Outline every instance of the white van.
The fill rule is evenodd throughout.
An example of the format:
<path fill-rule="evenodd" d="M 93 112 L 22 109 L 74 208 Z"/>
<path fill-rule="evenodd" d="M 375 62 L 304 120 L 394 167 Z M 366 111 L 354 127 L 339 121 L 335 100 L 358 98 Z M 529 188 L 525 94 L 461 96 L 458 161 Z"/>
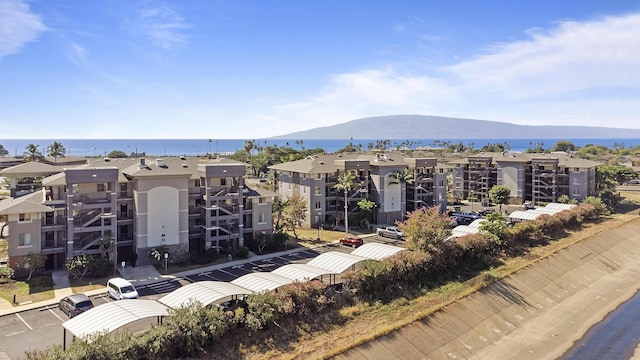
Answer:
<path fill-rule="evenodd" d="M 135 299 L 139 297 L 138 293 L 134 286 L 128 281 L 120 277 L 108 280 L 107 285 L 107 295 L 112 298 L 116 300 L 129 299 Z"/>

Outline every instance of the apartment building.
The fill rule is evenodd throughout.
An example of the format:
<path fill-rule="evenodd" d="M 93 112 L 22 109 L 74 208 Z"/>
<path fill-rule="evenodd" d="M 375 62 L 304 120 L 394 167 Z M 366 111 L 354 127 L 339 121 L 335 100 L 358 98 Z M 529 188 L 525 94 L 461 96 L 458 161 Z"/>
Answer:
<path fill-rule="evenodd" d="M 251 189 L 245 182 L 246 164 L 223 158 L 210 160 L 195 158 L 178 157 L 150 160 L 145 158 L 101 159 L 87 159 L 83 165 L 65 167 L 52 174 L 50 167 L 44 167 L 38 174 L 33 165 L 23 172 L 15 167 L 4 169 L 0 174 L 11 179 L 11 184 L 19 184 L 22 177 L 42 176 L 41 187 L 25 195 L 0 201 L 0 215 L 7 215 L 9 227 L 9 262 L 13 265 L 23 256 L 31 252 L 47 254 L 49 268 L 62 268 L 66 260 L 81 254 L 98 254 L 108 252 L 110 258 L 131 263 L 135 260 L 142 265 L 152 263 L 151 249 L 165 245 L 173 256 L 182 256 L 212 248 L 227 250 L 234 246 L 242 245 L 258 233 L 272 233 L 271 208 L 275 193 L 256 187 Z"/>
<path fill-rule="evenodd" d="M 345 173 L 351 173 L 354 177 L 352 189 L 346 195 L 347 213 L 352 214 L 358 211 L 358 202 L 363 199 L 368 199 L 376 203 L 374 221 L 379 224 L 390 223 L 403 219 L 407 212 L 426 206 L 442 205 L 446 209 L 446 174 L 443 168 L 439 168 L 436 159 L 418 158 L 406 158 L 398 152 L 368 154 L 358 153 L 343 153 L 311 156 L 297 161 L 274 165 L 269 168 L 276 173 L 276 185 L 278 194 L 286 199 L 296 193 L 307 203 L 307 211 L 304 226 L 317 227 L 323 224 L 335 224 L 344 220 L 345 194 L 334 189 L 339 176 Z M 411 181 L 403 181 L 403 176 L 397 177 L 397 173 L 410 175 Z"/>
<path fill-rule="evenodd" d="M 573 199 L 580 201 L 589 196 L 595 195 L 596 169 L 600 163 L 588 160 L 576 158 L 564 153 L 539 154 L 529 153 L 485 153 L 455 160 L 449 163 L 453 168 L 453 184 L 452 193 L 455 198 L 462 199 L 474 197 L 480 200 L 487 199 L 489 190 L 495 185 L 506 185 L 511 191 L 511 203 L 518 204 L 528 201 L 535 202 L 555 202 L 561 195 L 566 195 Z"/>

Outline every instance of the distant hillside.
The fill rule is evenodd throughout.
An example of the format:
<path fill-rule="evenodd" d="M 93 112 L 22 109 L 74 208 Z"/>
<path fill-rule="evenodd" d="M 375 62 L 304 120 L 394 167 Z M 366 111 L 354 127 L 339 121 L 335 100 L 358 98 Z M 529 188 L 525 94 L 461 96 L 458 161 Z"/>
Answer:
<path fill-rule="evenodd" d="M 435 116 L 415 115 L 392 115 L 376 117 L 363 118 L 336 125 L 312 129 L 273 137 L 275 139 L 425 139 L 524 139 L 567 138 L 571 139 L 584 138 L 640 138 L 640 129 L 631 129 L 579 126 L 528 126 L 494 121 L 452 118 Z"/>

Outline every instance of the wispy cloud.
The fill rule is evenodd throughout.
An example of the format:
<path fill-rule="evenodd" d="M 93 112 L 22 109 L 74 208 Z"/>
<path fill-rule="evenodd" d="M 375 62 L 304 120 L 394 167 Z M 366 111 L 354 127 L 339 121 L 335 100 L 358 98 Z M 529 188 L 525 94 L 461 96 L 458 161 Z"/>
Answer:
<path fill-rule="evenodd" d="M 158 46 L 165 50 L 187 43 L 187 37 L 182 31 L 191 27 L 185 21 L 181 14 L 167 3 L 161 3 L 156 6 L 146 6 L 140 10 L 138 18 L 139 25 L 144 33 Z"/>
<path fill-rule="evenodd" d="M 82 65 L 86 63 L 87 59 L 87 51 L 81 46 L 76 43 L 71 43 L 68 48 L 66 52 L 67 58 L 72 62 L 77 65 Z"/>
<path fill-rule="evenodd" d="M 26 43 L 35 41 L 41 33 L 48 29 L 42 22 L 39 16 L 31 12 L 29 6 L 25 3 L 19 0 L 0 0 L 0 59 L 8 55 L 19 53 Z"/>
<path fill-rule="evenodd" d="M 431 70 L 427 75 L 392 67 L 363 70 L 334 76 L 323 91 L 300 102 L 284 105 L 276 110 L 280 117 L 297 118 L 307 128 L 312 125 L 344 122 L 359 117 L 386 114 L 414 113 L 466 117 L 531 124 L 602 125 L 603 119 L 622 127 L 638 128 L 637 119 L 640 115 L 640 49 L 637 32 L 640 27 L 640 13 L 581 22 L 573 21 L 559 22 L 548 30 L 534 29 L 525 32 L 528 40 L 491 45 L 484 53 L 458 63 Z"/>

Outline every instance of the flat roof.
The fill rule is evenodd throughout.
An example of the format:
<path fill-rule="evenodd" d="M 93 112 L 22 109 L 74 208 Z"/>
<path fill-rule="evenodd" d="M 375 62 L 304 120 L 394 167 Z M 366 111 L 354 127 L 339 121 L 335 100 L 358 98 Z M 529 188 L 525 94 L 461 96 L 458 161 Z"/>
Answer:
<path fill-rule="evenodd" d="M 224 301 L 235 296 L 248 295 L 254 292 L 253 291 L 231 283 L 218 281 L 199 281 L 179 288 L 157 300 L 161 303 L 172 308 L 176 308 L 187 305 L 192 299 L 205 306 Z"/>

